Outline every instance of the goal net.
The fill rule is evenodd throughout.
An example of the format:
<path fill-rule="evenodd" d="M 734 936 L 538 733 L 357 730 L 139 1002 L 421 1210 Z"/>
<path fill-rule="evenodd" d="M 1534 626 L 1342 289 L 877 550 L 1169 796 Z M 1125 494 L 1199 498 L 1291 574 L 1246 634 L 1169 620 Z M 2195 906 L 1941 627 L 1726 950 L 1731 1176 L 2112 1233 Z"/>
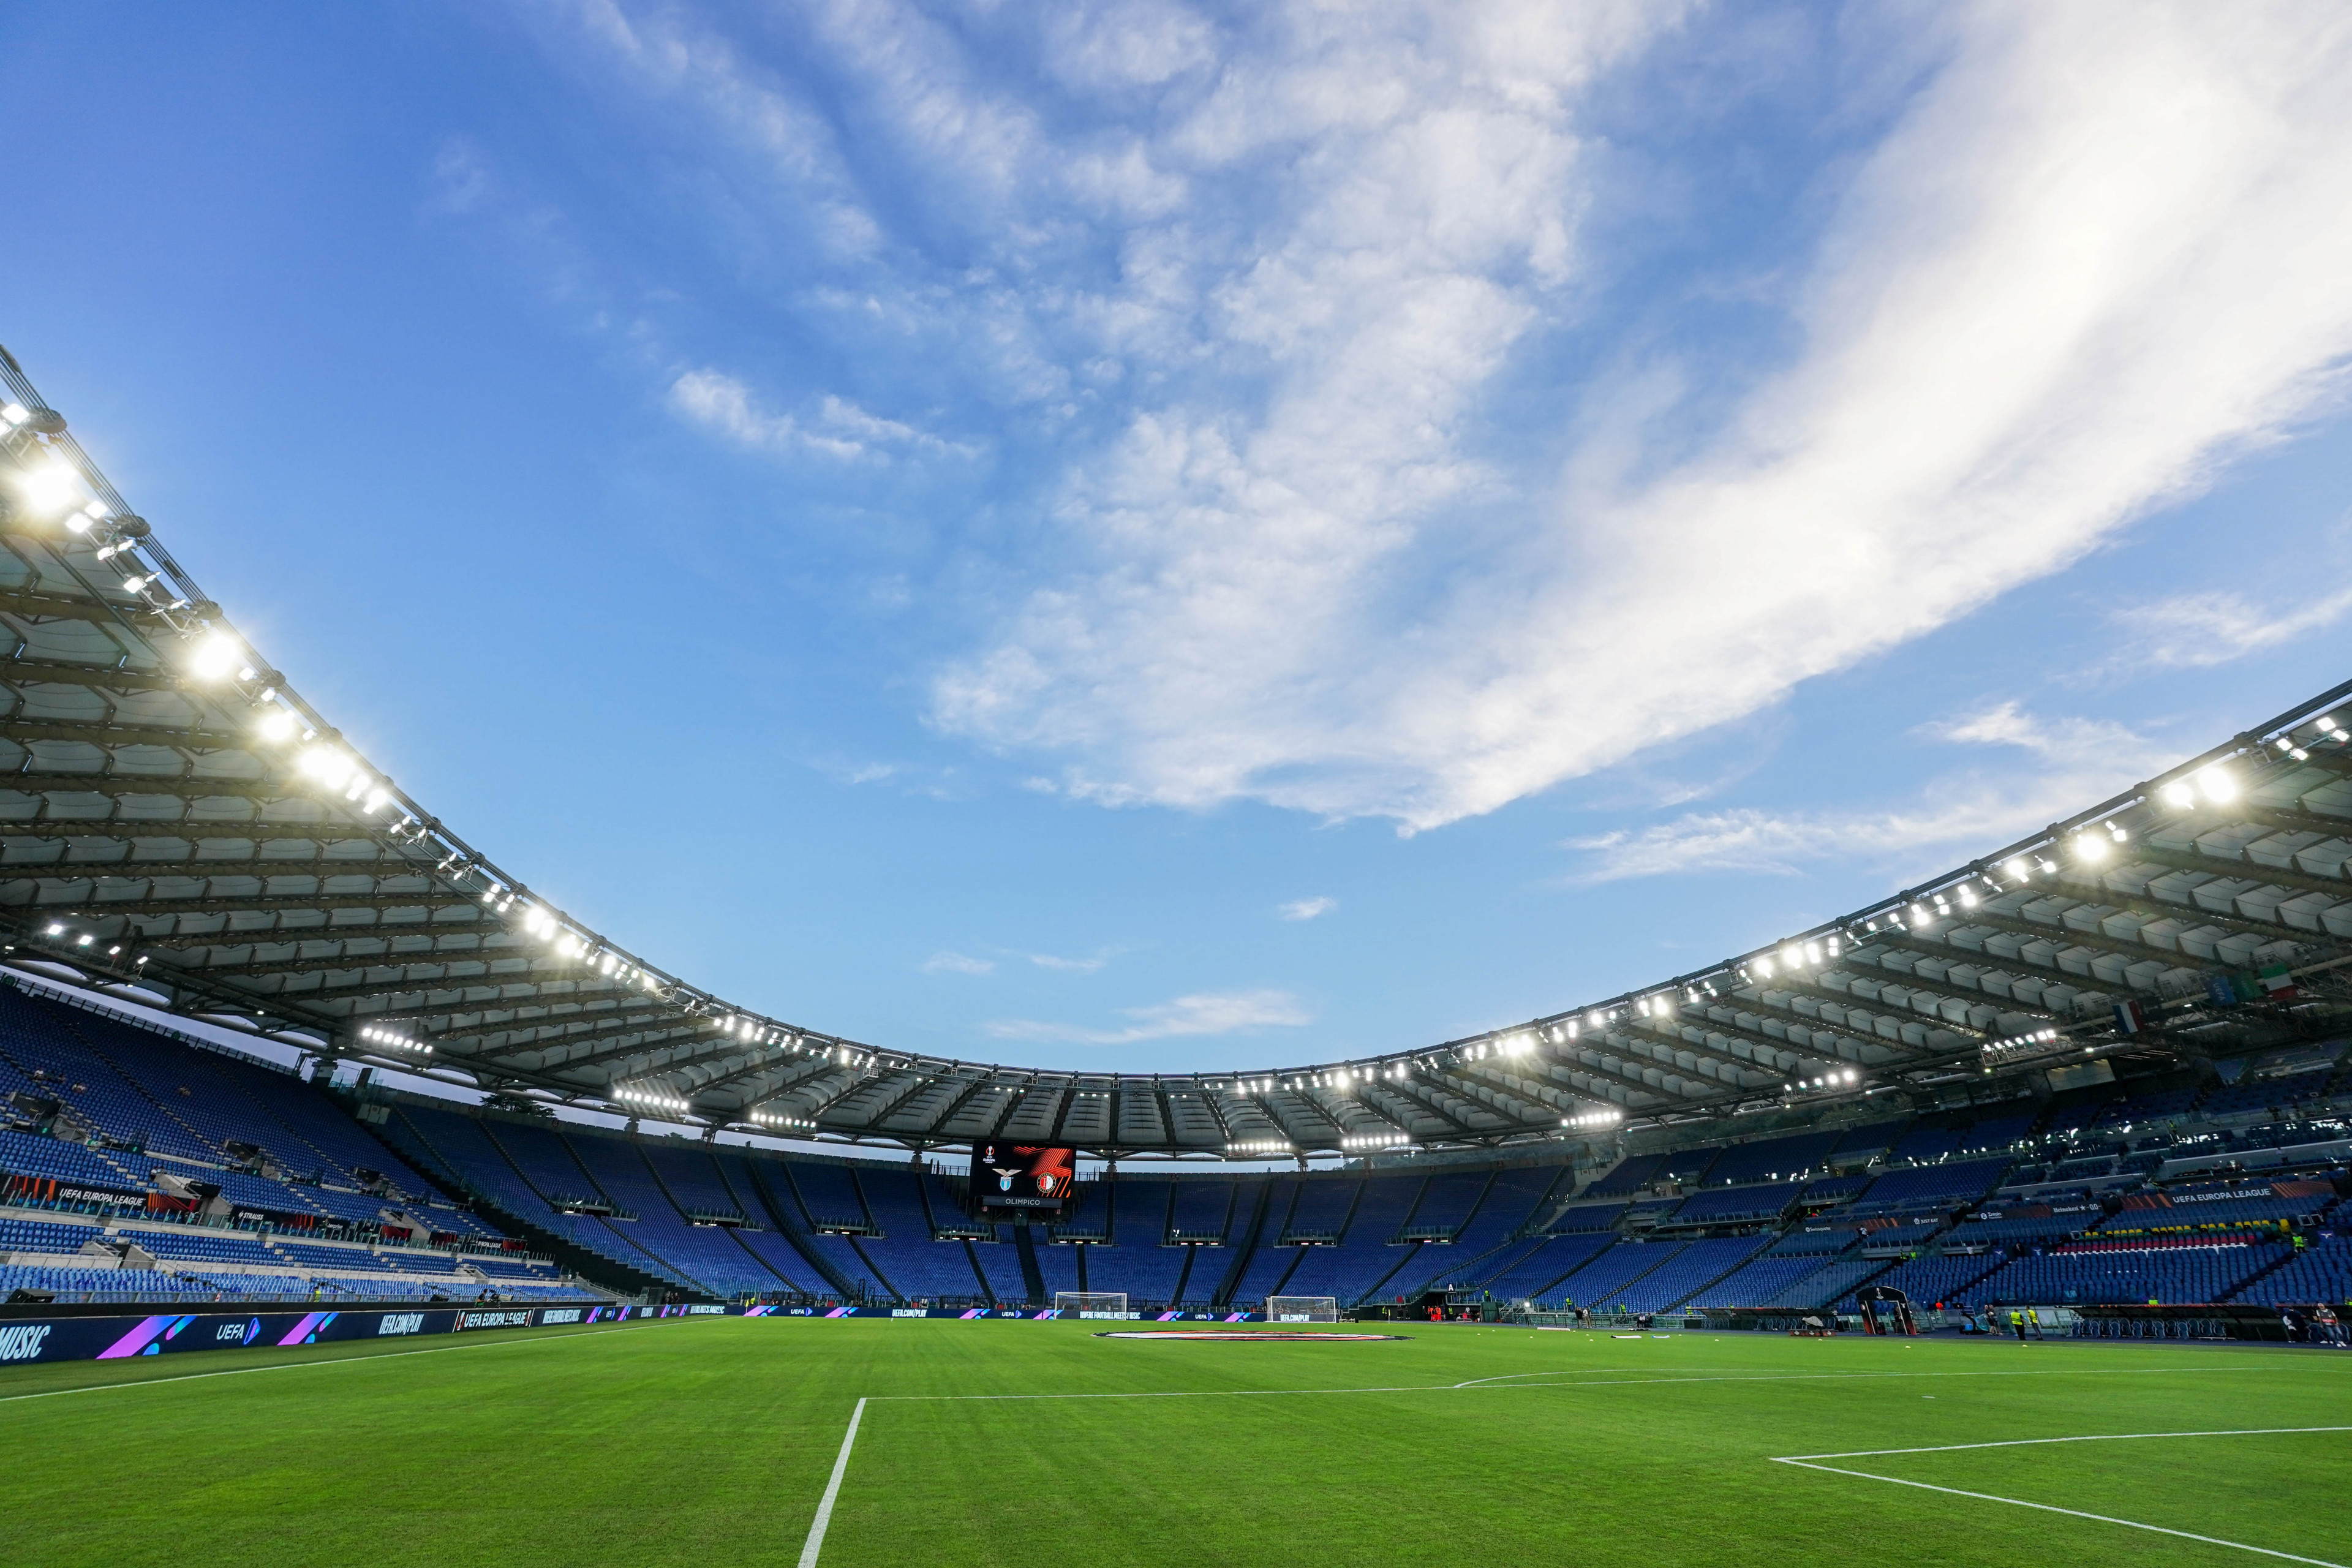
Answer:
<path fill-rule="evenodd" d="M 1266 1314 L 1268 1321 L 1277 1322 L 1334 1322 L 1339 1321 L 1336 1297 L 1276 1296 L 1266 1300 Z"/>
<path fill-rule="evenodd" d="M 1056 1291 L 1054 1303 L 1055 1310 L 1069 1312 L 1082 1318 L 1099 1317 L 1126 1317 L 1129 1311 L 1128 1296 L 1123 1292 L 1095 1292 Z"/>

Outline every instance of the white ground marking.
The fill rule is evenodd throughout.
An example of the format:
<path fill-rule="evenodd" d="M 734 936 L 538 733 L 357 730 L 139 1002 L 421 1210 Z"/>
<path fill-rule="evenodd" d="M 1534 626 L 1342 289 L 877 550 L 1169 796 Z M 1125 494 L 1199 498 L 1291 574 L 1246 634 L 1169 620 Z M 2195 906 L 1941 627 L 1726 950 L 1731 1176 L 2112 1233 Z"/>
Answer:
<path fill-rule="evenodd" d="M 861 1397 L 854 1409 L 826 1488 L 820 1501 L 799 1561 L 800 1568 L 814 1568 L 816 1564 L 867 1400 Z"/>
<path fill-rule="evenodd" d="M 188 1381 L 271 1372 L 303 1370 L 356 1363 L 384 1361 L 412 1356 L 562 1340 L 583 1339 L 627 1330 L 637 1325 L 623 1325 L 611 1329 L 593 1330 L 576 1333 L 541 1334 L 520 1338 L 488 1340 L 459 1345 L 375 1353 L 339 1356 L 205 1373 L 194 1373 L 160 1378 L 132 1379 L 26 1394 L 0 1395 L 0 1403 L 141 1387 Z"/>
<path fill-rule="evenodd" d="M 1589 1381 L 1571 1384 L 1535 1384 L 1481 1379 L 1446 1384 L 1369 1386 L 1353 1388 L 1118 1392 L 1114 1393 L 895 1395 L 866 1395 L 857 1400 L 798 1563 L 798 1568 L 815 1568 L 865 1409 L 869 1403 L 972 1402 L 1242 1397 L 1460 1391 L 1465 1389 L 1504 1390 L 1517 1388 L 1607 1387 L 1688 1383 L 1769 1382 L 1832 1379 L 1886 1379 L 2079 1375 L 2074 1369 L 2046 1368 L 2003 1371 L 1942 1373 L 1873 1373 L 1779 1374 L 1754 1376 L 1673 1376 Z M 2146 1375 L 2229 1371 L 2286 1370 L 2285 1366 L 2207 1365 L 2192 1367 L 2149 1367 L 2079 1369 L 2083 1372 Z M 2250 1547 L 2243 1549 L 2327 1568 L 2352 1567 Z M 1810 1458 L 1855 1457 L 1861 1455 L 1823 1455 L 1774 1459 L 1828 1471 L 1835 1468 L 1806 1463 Z M 1584 1372 L 1614 1370 L 1597 1368 L 1511 1374 L 1507 1377 L 1583 1375 Z M 2176 1535 L 2186 1534 L 2155 1526 L 2133 1526 Z M 2352 1428 L 2284 1428 L 2277 1431 L 2338 1430 Z M 2104 1516 L 2084 1514 L 2080 1517 L 2104 1520 Z M 1963 1447 L 2004 1445 L 1958 1445 Z M 2023 1506 L 2039 1508 L 2045 1505 L 2020 1503 Z M 1888 1481 L 1895 1478 L 1865 1477 Z M 2128 1525 L 2132 1521 L 2104 1521 Z M 2234 1547 L 2241 1543 L 2215 1542 Z"/>
<path fill-rule="evenodd" d="M 1816 1463 L 1819 1459 L 1891 1456 L 2069 1443 L 2167 1439 L 2352 1431 L 2352 1426 L 2327 1426 L 2296 1427 L 2079 1436 L 1774 1458 L 1771 1462 L 2063 1515 L 2194 1541 L 2324 1568 L 2347 1568 L 2343 1564 L 2206 1535 L 2076 1510 Z"/>
<path fill-rule="evenodd" d="M 1927 1447 L 1827 1453 L 1778 1458 L 1775 1462 L 1798 1463 L 1809 1460 L 1958 1451 L 2001 1447 L 2077 1443 L 2198 1437 L 2352 1431 L 2352 1426 L 2320 1426 L 2277 1428 L 2209 1430 L 2129 1434 L 2105 1434 L 2007 1440 Z"/>
<path fill-rule="evenodd" d="M 2252 1366 L 2234 1363 L 2227 1366 L 2147 1368 L 2023 1369 L 2009 1371 L 1932 1372 L 1864 1372 L 1706 1376 L 1670 1375 L 1581 1383 L 1570 1385 L 1580 1387 L 1658 1384 L 1867 1379 L 1921 1379 L 2117 1374 L 2138 1375 L 2286 1369 L 2283 1366 Z M 1527 1387 L 1544 1386 L 1513 1381 L 1538 1377 L 1584 1376 L 1587 1371 L 1612 1371 L 1618 1369 L 1566 1369 L 1501 1375 L 1494 1378 L 1468 1380 L 1453 1387 L 1489 1385 Z"/>

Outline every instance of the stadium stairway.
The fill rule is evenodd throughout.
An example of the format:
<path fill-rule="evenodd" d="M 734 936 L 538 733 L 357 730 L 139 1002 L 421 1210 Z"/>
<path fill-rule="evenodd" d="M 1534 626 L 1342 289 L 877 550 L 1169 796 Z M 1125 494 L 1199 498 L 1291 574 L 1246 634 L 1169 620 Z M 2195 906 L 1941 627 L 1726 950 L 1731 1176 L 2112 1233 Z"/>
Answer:
<path fill-rule="evenodd" d="M 494 1215 L 511 1236 L 556 1261 L 566 1270 L 622 1295 L 640 1297 L 662 1295 L 676 1288 L 677 1283 L 582 1246 L 571 1237 L 558 1234 L 462 1181 L 462 1167 L 441 1155 L 421 1127 L 411 1121 L 405 1130 L 420 1142 L 432 1160 L 417 1163 L 428 1179 L 454 1201 L 475 1205 Z M 385 1145 L 395 1152 L 404 1152 L 387 1136 Z M 381 1135 L 383 1128 L 370 1127 Z"/>
<path fill-rule="evenodd" d="M 1211 1300 L 1213 1309 L 1223 1310 L 1228 1308 L 1244 1281 L 1265 1226 L 1269 1208 L 1273 1205 L 1276 1183 L 1253 1183 L 1255 1192 L 1250 1215 L 1239 1242 L 1233 1248 L 1234 1255 L 1225 1275 Z"/>
<path fill-rule="evenodd" d="M 1049 1300 L 1036 1253 L 1032 1226 L 1025 1223 L 1016 1223 L 1013 1228 L 1024 1283 L 1030 1301 L 1042 1304 Z"/>
<path fill-rule="evenodd" d="M 772 1162 L 753 1159 L 730 1151 L 714 1151 L 712 1158 L 738 1196 L 745 1201 L 746 1213 L 764 1217 L 776 1228 L 762 1235 L 782 1237 L 815 1275 L 844 1300 L 859 1295 L 837 1266 L 837 1260 L 811 1244 L 811 1231 L 790 1194 L 780 1195 L 769 1181 L 769 1171 L 778 1169 Z M 749 1248 L 757 1249 L 751 1237 L 738 1237 Z"/>

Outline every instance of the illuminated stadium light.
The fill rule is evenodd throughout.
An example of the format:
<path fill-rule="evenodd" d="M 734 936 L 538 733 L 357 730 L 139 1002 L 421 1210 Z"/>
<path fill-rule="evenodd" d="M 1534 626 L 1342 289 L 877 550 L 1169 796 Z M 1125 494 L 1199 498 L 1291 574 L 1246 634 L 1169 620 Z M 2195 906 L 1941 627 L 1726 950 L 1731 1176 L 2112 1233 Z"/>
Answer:
<path fill-rule="evenodd" d="M 426 1055 L 432 1054 L 434 1047 L 431 1044 L 420 1042 L 387 1026 L 369 1025 L 362 1027 L 358 1032 L 361 1039 L 373 1045 Z"/>
<path fill-rule="evenodd" d="M 692 1108 L 685 1100 L 633 1086 L 624 1086 L 614 1089 L 614 1099 L 625 1104 L 656 1110 L 682 1112 L 689 1111 Z"/>
<path fill-rule="evenodd" d="M 321 744 L 309 747 L 297 758 L 297 766 L 305 774 L 331 787 L 340 787 L 352 774 L 352 765 L 349 758 L 334 747 Z"/>
<path fill-rule="evenodd" d="M 1560 1123 L 1561 1127 L 1588 1127 L 1611 1125 L 1622 1121 L 1623 1110 L 1613 1107 L 1599 1107 L 1562 1118 Z"/>
<path fill-rule="evenodd" d="M 2186 809 L 2193 807 L 2196 803 L 2196 795 L 2192 786 L 2187 780 L 2175 780 L 2164 785 L 2159 793 L 2164 803 L 2176 808 Z"/>
<path fill-rule="evenodd" d="M 818 1124 L 811 1119 L 755 1110 L 751 1114 L 751 1120 L 758 1124 L 770 1127 L 796 1130 L 815 1130 Z"/>
<path fill-rule="evenodd" d="M 1277 1140 L 1229 1142 L 1225 1147 L 1228 1153 L 1247 1154 L 1289 1153 L 1296 1152 L 1293 1144 L 1286 1141 Z"/>
<path fill-rule="evenodd" d="M 1412 1146 L 1413 1141 L 1411 1136 L 1400 1131 L 1379 1134 L 1344 1136 L 1341 1142 L 1342 1150 L 1368 1151 Z"/>
<path fill-rule="evenodd" d="M 2216 805 L 2227 805 L 2238 799 L 2239 787 L 2235 779 L 2225 764 L 2217 762 L 2202 770 L 2195 776 L 2199 792 L 2209 801 Z"/>
<path fill-rule="evenodd" d="M 2046 1027 L 1986 1043 L 1981 1047 L 1981 1057 L 1989 1061 L 2036 1053 L 2063 1041 L 2062 1031 L 2055 1027 Z"/>
<path fill-rule="evenodd" d="M 235 637 L 216 629 L 198 638 L 190 648 L 186 662 L 189 672 L 200 679 L 209 681 L 218 680 L 245 665 L 244 650 Z"/>
<path fill-rule="evenodd" d="M 2073 848 L 2075 858 L 2086 864 L 2095 865 L 2105 861 L 2110 854 L 2109 842 L 2095 833 L 2084 832 L 2074 835 L 2073 842 Z"/>
<path fill-rule="evenodd" d="M 51 936 L 62 935 L 67 929 L 62 923 L 53 923 L 45 928 L 45 934 Z"/>
<path fill-rule="evenodd" d="M 60 459 L 53 458 L 24 474 L 17 481 L 17 488 L 28 508 L 39 514 L 56 513 L 81 504 L 78 490 L 79 476 L 71 466 Z"/>

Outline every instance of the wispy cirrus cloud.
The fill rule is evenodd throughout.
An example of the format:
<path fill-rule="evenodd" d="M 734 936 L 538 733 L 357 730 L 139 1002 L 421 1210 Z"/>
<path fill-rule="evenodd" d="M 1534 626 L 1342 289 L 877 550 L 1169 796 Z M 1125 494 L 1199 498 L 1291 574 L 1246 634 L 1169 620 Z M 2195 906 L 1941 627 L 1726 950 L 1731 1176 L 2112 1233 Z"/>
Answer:
<path fill-rule="evenodd" d="M 1964 745 L 2002 747 L 2026 752 L 2027 767 L 1963 773 L 1931 784 L 1916 801 L 1899 806 L 1843 811 L 1780 813 L 1750 808 L 1691 813 L 1647 828 L 1572 839 L 1563 846 L 1585 857 L 1570 880 L 1582 884 L 1703 871 L 1795 874 L 1808 864 L 1834 859 L 1918 866 L 1949 853 L 1974 854 L 2075 811 L 2177 761 L 2168 749 L 2113 722 L 2078 719 L 2045 720 L 2007 702 L 1920 729 L 1923 737 Z"/>
<path fill-rule="evenodd" d="M 1371 279 L 1314 201 L 1229 284 L 1221 331 L 1263 342 L 1276 374 L 1253 413 L 1157 400 L 1063 493 L 1065 511 L 1105 561 L 1039 593 L 991 648 L 941 679 L 941 721 L 999 744 L 1065 753 L 1072 784 L 1104 799 L 1200 806 L 1245 795 L 1330 816 L 1385 815 L 1419 828 L 1476 814 L 1774 702 L 1796 684 L 1948 624 L 2011 588 L 2065 567 L 2137 515 L 2196 491 L 2239 452 L 2282 437 L 2332 389 L 2352 332 L 2352 17 L 2326 7 L 1982 4 L 1938 11 L 1939 67 L 1850 177 L 1832 224 L 1777 300 L 1799 351 L 1708 435 L 1692 396 L 1717 384 L 1653 352 L 1619 379 L 1612 414 L 1559 430 L 1576 443 L 1564 479 L 1486 450 L 1467 434 L 1486 396 L 1552 307 L 1548 280 L 1572 277 L 1580 165 L 1569 93 L 1541 132 L 1447 140 L 1448 164 L 1489 216 L 1466 225 L 1408 173 L 1434 127 L 1478 122 L 1477 90 L 1509 75 L 1498 66 L 1400 89 L 1385 134 L 1318 127 L 1310 168 L 1345 167 L 1355 209 L 1379 213 L 1397 237 Z M 1480 183 L 1534 157 L 1545 173 L 1528 187 Z M 1459 531 L 1475 526 L 1483 549 L 1456 554 Z"/>
<path fill-rule="evenodd" d="M 1328 896 L 1314 896 L 1286 902 L 1277 907 L 1276 914 L 1286 921 L 1305 921 L 1316 919 L 1337 909 L 1339 900 Z"/>
<path fill-rule="evenodd" d="M 2352 588 L 2282 605 L 2261 606 L 2241 593 L 2226 590 L 2169 597 L 2116 611 L 2109 620 L 2125 639 L 2109 664 L 2112 668 L 2138 671 L 2210 668 L 2284 646 L 2335 626 L 2352 611 Z"/>
<path fill-rule="evenodd" d="M 1085 958 L 1076 958 L 1043 953 L 1033 953 L 1028 955 L 1030 962 L 1036 966 L 1052 971 L 1065 973 L 1090 973 L 1098 972 L 1107 966 L 1109 961 L 1108 953 L 1099 953 Z"/>
<path fill-rule="evenodd" d="M 1614 184 L 1596 107 L 1671 45 L 1691 13 L 1667 5 L 1409 4 L 1370 14 L 1298 2 L 1230 13 L 1147 0 L 939 16 L 902 0 L 845 0 L 793 13 L 789 50 L 733 41 L 723 14 L 603 0 L 575 15 L 631 85 L 725 144 L 709 161 L 726 232 L 792 236 L 793 331 L 956 395 L 1009 463 L 1003 507 L 1036 524 L 987 543 L 986 632 L 929 682 L 938 728 L 1049 765 L 1066 795 L 1200 808 L 1239 798 L 1423 829 L 1483 812 L 1744 715 L 2077 562 L 2137 517 L 2198 491 L 2243 452 L 2287 438 L 2341 385 L 2352 315 L 2352 12 L 2313 5 L 1968 2 L 1897 23 L 1917 78 L 1887 100 L 1880 64 L 1822 78 L 1817 229 L 1736 289 L 1765 324 L 1742 349 L 1657 300 L 1725 294 L 1722 279 L 1675 272 L 1611 329 L 1630 262 L 1609 247 L 1661 209 Z M 752 395 L 775 372 L 708 355 L 670 391 L 680 410 L 733 443 L 835 455 L 924 451 L 905 402 Z"/>
<path fill-rule="evenodd" d="M 994 961 L 972 956 L 952 951 L 942 951 L 932 955 L 919 966 L 924 973 L 952 973 L 972 975 L 984 975 L 993 973 L 997 966 Z"/>
<path fill-rule="evenodd" d="M 685 371 L 670 384 L 669 402 L 680 414 L 742 446 L 781 452 L 805 452 L 847 461 L 908 448 L 941 455 L 952 450 L 969 455 L 972 448 L 950 444 L 905 424 L 877 416 L 834 395 L 824 395 L 805 417 L 764 411 L 745 382 L 710 368 Z"/>
<path fill-rule="evenodd" d="M 984 1026 L 989 1036 L 999 1039 L 1106 1046 L 1124 1045 L 1167 1038 L 1223 1036 L 1270 1028 L 1302 1027 L 1314 1022 L 1313 1015 L 1292 993 L 1265 989 L 1237 992 L 1187 994 L 1160 1005 L 1121 1010 L 1133 1023 L 1106 1028 L 1017 1019 L 991 1022 Z"/>

